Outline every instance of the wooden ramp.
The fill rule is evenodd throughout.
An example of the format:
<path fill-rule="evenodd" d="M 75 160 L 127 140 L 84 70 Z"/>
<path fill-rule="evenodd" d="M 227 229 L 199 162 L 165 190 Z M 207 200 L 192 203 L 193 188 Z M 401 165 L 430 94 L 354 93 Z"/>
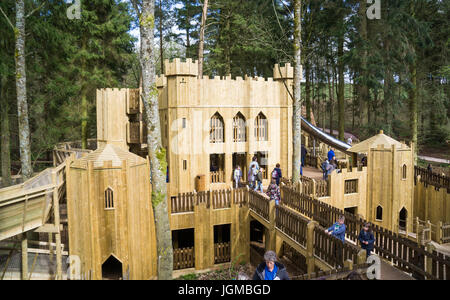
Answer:
<path fill-rule="evenodd" d="M 53 197 L 59 197 L 62 193 L 65 186 L 65 162 L 56 168 L 47 169 L 31 179 L 19 185 L 17 185 L 0 190 L 0 241 L 4 240 L 28 231 L 34 230 L 44 225 L 49 218 L 51 209 L 53 204 Z"/>

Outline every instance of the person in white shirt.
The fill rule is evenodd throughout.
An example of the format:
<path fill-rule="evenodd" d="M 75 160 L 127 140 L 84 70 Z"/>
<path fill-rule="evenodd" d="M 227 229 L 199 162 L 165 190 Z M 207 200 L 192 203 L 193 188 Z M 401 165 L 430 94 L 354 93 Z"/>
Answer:
<path fill-rule="evenodd" d="M 242 172 L 240 166 L 237 166 L 234 171 L 234 175 L 235 187 L 237 189 L 239 188 L 239 184 L 241 180 L 242 176 Z"/>

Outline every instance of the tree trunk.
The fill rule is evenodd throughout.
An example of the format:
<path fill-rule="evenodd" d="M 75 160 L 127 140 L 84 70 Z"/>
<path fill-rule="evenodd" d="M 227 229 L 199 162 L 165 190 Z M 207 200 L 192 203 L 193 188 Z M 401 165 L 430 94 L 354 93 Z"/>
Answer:
<path fill-rule="evenodd" d="M 301 99 L 301 79 L 302 75 L 301 58 L 301 0 L 295 0 L 294 5 L 294 52 L 294 58 L 295 62 L 294 71 L 294 86 L 293 121 L 293 165 L 292 169 L 293 173 L 293 182 L 295 183 L 300 180 L 301 162 L 301 114 L 302 110 Z"/>
<path fill-rule="evenodd" d="M 305 67 L 306 85 L 305 89 L 306 97 L 305 96 L 306 101 L 305 106 L 306 104 L 306 120 L 307 118 L 308 122 L 311 122 L 311 72 L 311 65 L 307 62 L 306 61 Z"/>
<path fill-rule="evenodd" d="M 16 83 L 18 112 L 19 134 L 20 155 L 22 168 L 22 172 L 24 179 L 32 178 L 33 172 L 31 158 L 31 154 L 30 133 L 28 113 L 26 77 L 25 40 L 26 37 L 25 32 L 25 5 L 24 0 L 16 0 L 16 25 L 15 32 L 16 40 L 15 53 L 16 75 Z"/>
<path fill-rule="evenodd" d="M 332 75 L 331 73 L 332 71 L 330 67 L 327 67 L 327 73 L 329 93 L 329 108 L 330 116 L 329 120 L 330 124 L 329 127 L 330 131 L 330 135 L 333 136 L 333 105 L 334 91 L 334 87 L 332 86 L 333 78 L 332 80 Z"/>
<path fill-rule="evenodd" d="M 411 86 L 409 90 L 409 100 L 410 122 L 410 126 L 412 141 L 415 147 L 414 146 L 415 151 L 414 155 L 416 163 L 417 163 L 418 136 L 418 113 L 417 106 L 418 108 L 417 95 L 417 67 L 415 62 L 410 65 L 410 76 Z"/>
<path fill-rule="evenodd" d="M 339 75 L 338 92 L 338 113 L 339 133 L 338 138 L 343 141 L 345 138 L 345 89 L 344 66 L 344 33 L 343 31 L 339 34 L 338 41 L 338 71 Z M 344 22 L 344 20 L 341 21 Z"/>
<path fill-rule="evenodd" d="M 167 167 L 166 150 L 162 147 L 161 136 L 161 129 L 159 113 L 158 92 L 155 80 L 155 64 L 153 59 L 154 47 L 154 0 L 143 0 L 140 18 L 141 55 L 140 59 L 143 79 L 142 92 L 142 98 L 145 110 L 145 114 L 148 131 L 148 152 L 151 164 L 152 201 L 155 217 L 155 221 L 158 255 L 158 278 L 161 280 L 167 280 L 172 279 L 173 265 L 173 253 L 171 232 L 170 228 L 168 210 L 166 177 Z"/>
<path fill-rule="evenodd" d="M 390 58 L 390 42 L 387 37 L 385 40 L 385 69 L 383 98 L 384 98 L 383 104 L 384 114 L 385 130 L 388 135 L 392 135 L 392 121 L 390 117 L 392 108 L 392 90 L 391 92 L 392 86 L 391 87 L 392 79 L 392 75 L 389 56 Z"/>
<path fill-rule="evenodd" d="M 5 187 L 12 185 L 11 170 L 10 147 L 10 136 L 9 117 L 9 113 L 8 92 L 7 94 L 8 86 L 7 77 L 3 76 L 0 80 L 0 84 L 1 124 L 1 164 L 2 186 Z"/>
<path fill-rule="evenodd" d="M 164 0 L 159 0 L 160 19 L 159 26 L 160 44 L 160 58 L 161 74 L 165 74 L 164 65 L 164 53 L 163 34 L 163 16 L 162 1 Z"/>
<path fill-rule="evenodd" d="M 359 9 L 360 26 L 359 30 L 362 42 L 360 46 L 364 49 L 361 52 L 361 57 L 360 76 L 362 77 L 362 81 L 361 78 L 358 85 L 359 90 L 358 93 L 359 100 L 358 98 L 359 106 L 359 127 L 363 126 L 364 111 L 364 107 L 365 103 L 368 103 L 368 99 L 367 76 L 367 57 L 368 55 L 365 44 L 367 40 L 367 18 L 366 14 L 367 8 L 367 0 L 360 0 L 360 11 Z"/>
<path fill-rule="evenodd" d="M 199 78 L 203 78 L 203 72 L 204 52 L 204 37 L 207 18 L 208 6 L 208 0 L 204 0 L 202 16 L 202 21 L 200 31 L 199 45 L 198 56 L 198 74 Z"/>

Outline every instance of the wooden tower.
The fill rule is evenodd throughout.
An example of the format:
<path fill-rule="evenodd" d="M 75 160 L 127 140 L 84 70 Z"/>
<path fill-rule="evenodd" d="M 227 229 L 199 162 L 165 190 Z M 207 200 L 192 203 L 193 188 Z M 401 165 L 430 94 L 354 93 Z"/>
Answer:
<path fill-rule="evenodd" d="M 409 147 L 387 136 L 386 136 L 382 130 L 379 134 L 353 147 L 349 151 L 355 153 L 367 153 L 367 219 L 377 225 L 390 229 L 395 232 L 401 230 L 408 231 L 412 230 L 414 188 L 414 151 L 413 146 Z"/>
<path fill-rule="evenodd" d="M 96 151 L 81 159 L 69 162 L 67 170 L 67 202 L 69 233 L 70 255 L 76 257 L 80 263 L 79 268 L 71 266 L 75 273 L 79 270 L 82 277 L 96 280 L 105 279 L 126 279 L 137 280 L 150 279 L 156 276 L 156 241 L 153 212 L 151 202 L 151 189 L 149 171 L 149 161 L 142 158 L 112 144 L 102 146 Z M 71 273 L 71 278 L 77 278 L 78 274 Z"/>

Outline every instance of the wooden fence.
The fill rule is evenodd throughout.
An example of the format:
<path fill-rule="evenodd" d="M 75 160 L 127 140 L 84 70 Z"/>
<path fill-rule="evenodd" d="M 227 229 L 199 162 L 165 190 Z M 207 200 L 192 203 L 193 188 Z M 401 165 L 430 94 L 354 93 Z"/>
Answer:
<path fill-rule="evenodd" d="M 269 216 L 269 208 L 270 198 L 264 195 L 259 193 L 252 190 L 250 190 L 249 193 L 249 208 L 259 215 L 267 221 L 269 222 L 270 221 Z"/>
<path fill-rule="evenodd" d="M 173 249 L 173 269 L 175 270 L 179 270 L 191 268 L 195 267 L 195 254 L 194 247 L 189 247 L 191 248 L 185 248 Z"/>
<path fill-rule="evenodd" d="M 330 265 L 335 268 L 344 267 L 344 261 L 349 260 L 353 261 L 355 264 L 357 263 L 358 253 L 362 250 L 356 246 L 349 243 L 345 243 L 338 239 L 326 233 L 324 228 L 320 226 L 316 226 L 314 229 L 314 254 L 321 259 L 326 262 Z"/>
<path fill-rule="evenodd" d="M 352 268 L 341 268 L 335 269 L 328 271 L 322 271 L 314 273 L 297 276 L 290 278 L 293 280 L 366 280 L 367 278 L 366 274 L 369 266 L 366 264 L 362 264 L 364 265 L 355 266 Z"/>
<path fill-rule="evenodd" d="M 440 235 L 440 239 L 442 244 L 449 243 L 450 241 L 450 224 L 445 224 L 441 222 L 440 223 L 440 229 L 439 227 Z"/>
<path fill-rule="evenodd" d="M 195 193 L 181 193 L 176 197 L 172 197 L 171 200 L 171 208 L 172 214 L 183 213 L 194 212 L 194 205 L 196 205 L 196 197 Z"/>
<path fill-rule="evenodd" d="M 312 167 L 314 168 L 318 168 L 320 164 L 320 157 L 316 155 L 315 157 L 313 154 L 307 154 L 305 158 L 305 162 L 306 166 Z"/>
<path fill-rule="evenodd" d="M 227 243 L 220 243 L 214 244 L 214 258 L 215 264 L 219 264 L 231 262 L 231 243 L 229 242 Z"/>
<path fill-rule="evenodd" d="M 375 239 L 375 253 L 384 258 L 390 261 L 395 265 L 406 272 L 411 273 L 417 278 L 438 279 L 450 279 L 450 273 L 445 271 L 432 274 L 430 269 L 425 271 L 425 261 L 438 270 L 447 270 L 450 266 L 450 259 L 441 257 L 426 250 L 424 246 L 420 245 L 409 239 L 386 229 L 375 225 L 372 227 Z M 346 237 L 353 242 L 358 243 L 358 236 L 361 229 L 366 221 L 359 217 L 348 212 L 343 211 L 317 200 L 311 200 L 307 197 L 299 194 L 294 191 L 287 191 L 288 187 L 284 187 L 282 203 L 294 209 L 301 208 L 298 211 L 304 215 L 318 222 L 322 226 L 327 228 L 333 225 L 342 214 L 346 217 L 345 223 L 347 228 L 346 233 Z M 300 198 L 297 203 L 301 201 L 312 203 L 312 205 L 288 205 L 296 200 L 284 200 L 287 195 Z M 321 257 L 322 255 L 324 260 L 330 260 L 331 263 L 336 263 L 333 259 L 328 257 L 326 253 L 317 253 Z M 317 231 L 318 240 L 317 242 L 321 243 L 325 236 Z M 345 249 L 343 255 L 354 255 L 351 249 Z M 324 247 L 330 247 L 334 243 L 328 242 Z"/>
<path fill-rule="evenodd" d="M 201 192 L 181 193 L 177 196 L 171 198 L 171 214 L 190 213 L 194 212 L 194 207 L 202 203 L 206 204 L 207 208 L 213 207 L 213 209 L 224 209 L 231 208 L 232 200 L 236 205 L 242 206 L 246 204 L 247 198 L 247 188 L 241 189 L 233 189 Z"/>
<path fill-rule="evenodd" d="M 277 229 L 284 233 L 299 244 L 306 248 L 307 236 L 307 226 L 310 221 L 306 218 L 295 212 L 290 209 L 280 206 L 276 206 L 276 216 L 275 220 Z"/>
<path fill-rule="evenodd" d="M 417 184 L 417 179 L 419 175 L 420 177 L 420 181 L 424 183 L 426 188 L 429 184 L 433 186 L 438 190 L 442 188 L 447 189 L 447 193 L 450 193 L 450 178 L 446 176 L 444 176 L 431 172 L 426 169 L 415 166 L 415 184 Z"/>
<path fill-rule="evenodd" d="M 282 251 L 283 255 L 287 257 L 291 261 L 295 264 L 294 265 L 306 273 L 307 271 L 307 261 L 305 256 L 304 256 L 288 244 L 285 242 L 283 242 L 282 247 Z"/>
<path fill-rule="evenodd" d="M 316 181 L 316 197 L 320 198 L 322 197 L 326 197 L 330 196 L 330 192 L 329 181 L 323 180 L 320 180 Z"/>
<path fill-rule="evenodd" d="M 231 206 L 231 190 L 218 190 L 216 191 L 210 191 L 210 198 L 212 202 L 213 209 L 221 209 L 230 208 Z"/>
<path fill-rule="evenodd" d="M 218 171 L 214 172 L 210 172 L 210 179 L 212 184 L 219 183 L 225 183 L 225 175 L 224 171 Z"/>

